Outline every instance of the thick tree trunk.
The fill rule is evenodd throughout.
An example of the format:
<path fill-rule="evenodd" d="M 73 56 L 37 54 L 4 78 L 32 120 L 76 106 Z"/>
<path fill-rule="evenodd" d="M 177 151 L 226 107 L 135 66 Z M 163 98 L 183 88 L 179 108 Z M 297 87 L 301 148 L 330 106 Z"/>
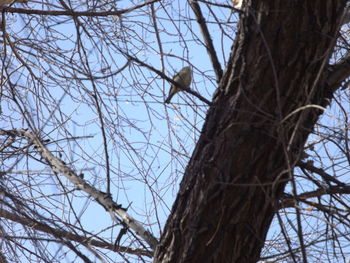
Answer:
<path fill-rule="evenodd" d="M 178 195 L 155 255 L 155 262 L 224 262 L 257 262 L 279 200 L 308 135 L 322 111 L 311 107 L 290 114 L 301 107 L 312 104 L 327 106 L 332 93 L 327 85 L 327 65 L 334 46 L 340 20 L 346 0 L 315 0 L 311 1 L 299 0 L 273 0 L 269 1 L 251 1 L 253 6 L 245 10 L 241 18 L 237 40 L 232 51 L 230 61 L 208 114 L 201 136 L 186 170 Z"/>

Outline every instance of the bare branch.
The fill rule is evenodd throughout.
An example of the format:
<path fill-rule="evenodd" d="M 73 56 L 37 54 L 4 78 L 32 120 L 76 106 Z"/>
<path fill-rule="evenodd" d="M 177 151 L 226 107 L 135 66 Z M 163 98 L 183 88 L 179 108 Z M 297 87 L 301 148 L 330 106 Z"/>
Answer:
<path fill-rule="evenodd" d="M 315 167 L 315 166 L 310 163 L 306 162 L 299 161 L 297 164 L 300 168 L 309 170 L 309 171 L 317 174 L 321 176 L 324 180 L 328 182 L 332 182 L 340 186 L 346 186 L 346 184 L 338 180 L 333 176 L 324 171 L 323 169 Z"/>
<path fill-rule="evenodd" d="M 206 22 L 199 5 L 197 1 L 198 0 L 191 0 L 189 2 L 196 17 L 202 33 L 205 42 L 205 46 L 212 63 L 214 71 L 216 75 L 216 79 L 217 83 L 219 83 L 221 79 L 222 75 L 223 72 L 219 61 L 214 47 L 213 42 L 206 24 Z"/>
<path fill-rule="evenodd" d="M 281 208 L 294 207 L 295 205 L 295 200 L 302 201 L 306 201 L 307 199 L 314 198 L 319 198 L 325 195 L 344 194 L 350 194 L 350 186 L 331 186 L 329 187 L 321 188 L 314 191 L 307 192 L 300 194 L 296 196 L 287 196 L 283 199 L 279 208 L 280 210 Z M 346 212 L 346 210 L 343 211 Z"/>
<path fill-rule="evenodd" d="M 71 232 L 60 229 L 53 228 L 45 223 L 37 221 L 33 219 L 26 218 L 16 214 L 11 213 L 3 209 L 0 209 L 0 217 L 8 219 L 26 226 L 46 233 L 52 235 L 58 239 L 57 242 L 63 242 L 60 240 L 68 240 L 72 241 L 77 242 L 86 246 L 95 246 L 100 248 L 107 249 L 112 251 L 125 252 L 130 254 L 139 255 L 143 255 L 148 257 L 152 257 L 152 253 L 148 251 L 139 249 L 133 249 L 128 247 L 122 246 L 115 246 L 109 243 L 100 241 L 90 237 L 87 238 L 86 235 L 78 235 Z M 2 239 L 7 237 L 2 235 Z"/>
<path fill-rule="evenodd" d="M 110 10 L 110 11 L 97 12 L 93 11 L 75 11 L 71 10 L 63 11 L 57 11 L 37 10 L 20 8 L 16 8 L 4 6 L 0 6 L 0 12 L 18 13 L 21 14 L 35 14 L 39 15 L 56 16 L 79 16 L 94 17 L 117 16 L 131 12 L 135 10 L 156 2 L 161 1 L 159 0 L 153 0 L 146 2 L 132 7 L 121 10 L 115 11 Z"/>
<path fill-rule="evenodd" d="M 28 140 L 36 146 L 39 153 L 48 163 L 54 172 L 61 174 L 64 176 L 79 189 L 84 191 L 92 197 L 108 211 L 109 211 L 112 216 L 114 212 L 118 214 L 122 221 L 149 244 L 152 249 L 156 249 L 155 248 L 158 242 L 154 236 L 132 217 L 126 213 L 125 209 L 123 209 L 121 205 L 116 203 L 112 200 L 111 196 L 105 193 L 100 191 L 94 187 L 89 184 L 84 180 L 74 171 L 63 162 L 52 154 L 41 141 L 38 136 L 30 132 L 23 130 L 6 130 L 0 129 L 0 134 L 2 135 L 19 136 L 27 138 Z"/>

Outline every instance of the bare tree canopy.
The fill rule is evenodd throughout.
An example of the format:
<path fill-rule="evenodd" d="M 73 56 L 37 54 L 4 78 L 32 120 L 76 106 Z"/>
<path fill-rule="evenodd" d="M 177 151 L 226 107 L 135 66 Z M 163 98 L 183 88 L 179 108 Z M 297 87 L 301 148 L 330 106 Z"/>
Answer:
<path fill-rule="evenodd" d="M 346 0 L 329 1 L 279 0 L 243 1 L 215 0 L 161 1 L 87 1 L 55 0 L 33 1 L 0 1 L 1 18 L 0 135 L 0 220 L 0 262 L 314 262 L 348 262 L 350 255 L 349 241 L 350 181 L 349 118 L 350 110 L 348 80 L 350 75 L 349 10 Z"/>

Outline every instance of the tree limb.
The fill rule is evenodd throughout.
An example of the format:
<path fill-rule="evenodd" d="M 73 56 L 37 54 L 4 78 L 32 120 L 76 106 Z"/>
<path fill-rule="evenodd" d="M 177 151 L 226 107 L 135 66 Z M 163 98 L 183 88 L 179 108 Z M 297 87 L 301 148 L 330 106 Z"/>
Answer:
<path fill-rule="evenodd" d="M 295 200 L 304 201 L 307 199 L 320 197 L 324 195 L 345 194 L 350 194 L 350 186 L 331 186 L 324 188 L 320 188 L 316 190 L 303 193 L 296 196 L 285 195 L 285 196 L 282 201 L 280 206 L 279 209 L 283 208 L 294 207 L 295 203 Z"/>
<path fill-rule="evenodd" d="M 0 208 L 0 217 L 5 218 L 14 222 L 16 222 L 36 230 L 47 233 L 61 240 L 67 239 L 71 241 L 77 242 L 86 246 L 93 246 L 120 252 L 123 252 L 136 255 L 144 255 L 152 258 L 152 253 L 148 251 L 139 249 L 133 249 L 128 247 L 120 246 L 115 246 L 112 244 L 87 237 L 84 235 L 78 235 L 68 231 L 60 229 L 53 228 L 47 224 L 37 221 L 33 219 L 23 217 L 17 214 L 10 213 L 9 211 Z M 7 238 L 6 237 L 2 235 L 3 238 Z"/>
<path fill-rule="evenodd" d="M 158 240 L 136 220 L 126 213 L 125 209 L 123 209 L 121 205 L 113 201 L 111 196 L 105 193 L 100 191 L 88 183 L 82 178 L 78 174 L 59 159 L 54 156 L 46 147 L 41 141 L 37 135 L 31 132 L 24 130 L 6 130 L 0 129 L 0 135 L 8 135 L 12 137 L 18 136 L 27 138 L 29 141 L 35 145 L 41 157 L 47 161 L 53 171 L 64 176 L 79 189 L 84 191 L 93 198 L 109 212 L 114 220 L 114 213 L 116 213 L 126 225 L 130 227 L 135 233 L 148 243 L 148 244 L 153 250 L 157 246 Z"/>
<path fill-rule="evenodd" d="M 347 7 L 343 16 L 343 20 L 342 23 L 343 25 L 349 23 L 350 21 L 350 2 L 348 2 Z"/>
<path fill-rule="evenodd" d="M 117 15 L 118 16 L 123 14 L 128 13 L 137 9 L 145 6 L 160 1 L 158 0 L 152 0 L 147 2 L 146 2 L 132 7 L 120 10 L 114 11 L 105 11 L 101 12 L 89 11 L 82 11 L 64 10 L 60 11 L 56 10 L 37 10 L 22 8 L 15 8 L 4 6 L 0 6 L 0 12 L 18 13 L 25 14 L 35 14 L 39 15 L 58 16 L 78 16 L 95 17 L 99 16 L 100 17 Z"/>
<path fill-rule="evenodd" d="M 350 53 L 348 53 L 344 58 L 337 63 L 329 66 L 328 84 L 334 89 L 338 88 L 341 83 L 347 79 L 350 75 Z"/>
<path fill-rule="evenodd" d="M 315 167 L 315 166 L 310 163 L 306 162 L 299 161 L 297 164 L 300 168 L 308 170 L 313 173 L 315 173 L 321 176 L 324 180 L 328 182 L 332 182 L 340 186 L 346 186 L 346 184 L 338 180 L 333 176 L 324 171 L 323 169 Z"/>
<path fill-rule="evenodd" d="M 212 63 L 214 71 L 216 75 L 217 84 L 218 83 L 219 83 L 222 77 L 223 72 L 219 61 L 216 52 L 208 29 L 206 23 L 205 18 L 204 18 L 197 0 L 191 0 L 189 2 L 194 13 L 196 17 L 202 33 L 207 51 Z"/>

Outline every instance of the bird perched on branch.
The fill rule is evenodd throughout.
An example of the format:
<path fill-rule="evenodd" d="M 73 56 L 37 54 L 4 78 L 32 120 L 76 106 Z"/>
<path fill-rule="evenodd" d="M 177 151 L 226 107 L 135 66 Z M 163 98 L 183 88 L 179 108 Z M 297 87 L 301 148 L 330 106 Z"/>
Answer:
<path fill-rule="evenodd" d="M 189 88 L 190 85 L 192 80 L 192 71 L 190 67 L 189 66 L 185 66 L 187 67 L 182 68 L 173 78 L 174 81 L 184 88 Z M 169 104 L 170 102 L 170 101 L 175 94 L 181 90 L 182 89 L 172 84 L 170 88 L 169 94 L 166 100 L 165 99 L 165 103 Z"/>

